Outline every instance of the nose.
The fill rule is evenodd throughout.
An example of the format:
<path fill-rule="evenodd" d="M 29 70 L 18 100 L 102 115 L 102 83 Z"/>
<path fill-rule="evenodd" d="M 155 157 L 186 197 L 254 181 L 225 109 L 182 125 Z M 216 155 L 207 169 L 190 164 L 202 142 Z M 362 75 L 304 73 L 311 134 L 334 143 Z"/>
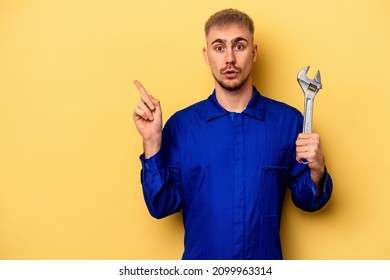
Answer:
<path fill-rule="evenodd" d="M 229 48 L 226 52 L 226 55 L 225 60 L 226 64 L 235 64 L 236 60 L 235 58 L 234 51 L 230 49 Z"/>

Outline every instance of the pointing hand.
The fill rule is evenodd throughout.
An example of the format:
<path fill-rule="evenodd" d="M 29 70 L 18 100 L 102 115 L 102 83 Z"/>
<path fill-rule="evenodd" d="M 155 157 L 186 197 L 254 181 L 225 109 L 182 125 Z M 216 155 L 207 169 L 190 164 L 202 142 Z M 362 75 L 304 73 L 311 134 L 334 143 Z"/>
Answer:
<path fill-rule="evenodd" d="M 143 138 L 144 150 L 145 158 L 149 158 L 159 151 L 161 145 L 162 123 L 162 113 L 159 100 L 148 94 L 148 93 L 139 81 L 135 80 L 134 82 L 139 91 L 141 95 L 141 100 L 138 105 L 133 114 L 133 120 L 138 131 Z"/>

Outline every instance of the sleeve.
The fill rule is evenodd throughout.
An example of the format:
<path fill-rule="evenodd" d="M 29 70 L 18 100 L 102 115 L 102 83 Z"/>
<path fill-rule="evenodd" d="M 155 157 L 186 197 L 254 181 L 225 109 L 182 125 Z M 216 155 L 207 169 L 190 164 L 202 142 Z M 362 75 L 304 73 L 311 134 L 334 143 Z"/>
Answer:
<path fill-rule="evenodd" d="M 144 199 L 149 211 L 152 216 L 159 219 L 180 211 L 182 206 L 182 200 L 181 189 L 179 151 L 176 139 L 174 127 L 175 123 L 173 119 L 169 119 L 163 130 L 162 146 L 159 152 L 149 159 L 145 159 L 144 155 L 140 155 L 140 159 L 142 164 L 141 177 L 141 182 L 143 190 Z"/>
<path fill-rule="evenodd" d="M 314 183 L 311 179 L 310 173 L 310 169 L 308 165 L 302 164 L 296 161 L 295 144 L 294 149 L 293 155 L 291 159 L 290 176 L 290 180 L 289 187 L 291 191 L 292 200 L 295 206 L 305 211 L 312 212 L 319 210 L 328 202 L 330 198 L 332 193 L 333 185 L 332 179 L 325 166 L 325 169 L 321 191 L 317 199 L 317 190 Z M 300 113 L 295 126 L 295 134 L 298 135 L 303 128 L 303 117 Z M 294 144 L 295 140 L 296 136 L 294 136 Z"/>
<path fill-rule="evenodd" d="M 331 196 L 333 187 L 332 178 L 325 167 L 325 170 L 321 192 L 316 199 L 317 190 L 311 178 L 310 174 L 310 170 L 307 165 L 303 165 L 299 163 L 296 163 L 294 168 L 295 172 L 293 172 L 292 180 L 290 184 L 291 194 L 294 205 L 301 209 L 305 211 L 311 212 L 316 211 L 322 208 L 329 200 Z"/>

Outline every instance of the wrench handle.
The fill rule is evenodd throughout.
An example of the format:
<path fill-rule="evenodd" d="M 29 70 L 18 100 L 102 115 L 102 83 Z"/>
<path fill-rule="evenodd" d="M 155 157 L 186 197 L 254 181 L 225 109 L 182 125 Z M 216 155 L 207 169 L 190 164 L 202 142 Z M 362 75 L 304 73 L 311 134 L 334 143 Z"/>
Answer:
<path fill-rule="evenodd" d="M 312 125 L 313 113 L 314 97 L 305 96 L 304 109 L 304 115 L 303 132 L 306 133 L 311 133 L 312 131 Z M 301 163 L 304 164 L 308 164 L 308 161 L 305 159 L 301 159 Z"/>
<path fill-rule="evenodd" d="M 306 133 L 310 133 L 312 132 L 312 128 L 313 112 L 314 98 L 306 97 L 305 96 L 304 109 L 304 115 L 303 132 Z"/>

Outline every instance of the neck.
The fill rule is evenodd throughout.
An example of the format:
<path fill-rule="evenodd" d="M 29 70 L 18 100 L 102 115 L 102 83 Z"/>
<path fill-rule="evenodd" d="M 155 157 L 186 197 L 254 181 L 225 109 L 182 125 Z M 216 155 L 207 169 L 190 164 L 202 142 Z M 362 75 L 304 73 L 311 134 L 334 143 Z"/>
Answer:
<path fill-rule="evenodd" d="M 244 111 L 252 97 L 253 93 L 253 89 L 251 81 L 250 82 L 250 78 L 247 83 L 244 84 L 241 88 L 234 91 L 230 91 L 223 88 L 217 84 L 216 87 L 216 97 L 219 104 L 226 110 L 230 112 L 240 113 Z"/>

